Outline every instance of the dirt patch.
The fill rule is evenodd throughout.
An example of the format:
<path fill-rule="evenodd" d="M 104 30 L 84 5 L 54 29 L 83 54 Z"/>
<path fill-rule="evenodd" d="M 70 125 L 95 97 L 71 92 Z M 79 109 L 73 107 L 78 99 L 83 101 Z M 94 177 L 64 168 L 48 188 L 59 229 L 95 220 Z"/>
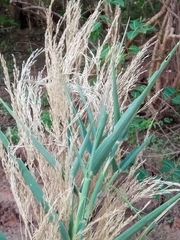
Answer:
<path fill-rule="evenodd" d="M 2 165 L 0 160 L 0 231 L 6 236 L 8 240 L 14 240 L 23 239 L 24 236 L 23 231 L 23 225 L 21 221 L 20 222 L 20 217 L 18 209 L 12 194 L 10 185 L 6 178 Z"/>

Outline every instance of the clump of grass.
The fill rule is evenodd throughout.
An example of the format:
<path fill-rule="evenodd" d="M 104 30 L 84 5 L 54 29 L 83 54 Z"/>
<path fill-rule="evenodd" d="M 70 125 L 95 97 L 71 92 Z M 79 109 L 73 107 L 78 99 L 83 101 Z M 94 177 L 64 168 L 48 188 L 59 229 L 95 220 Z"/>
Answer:
<path fill-rule="evenodd" d="M 164 205 L 139 221 L 122 234 L 123 229 L 140 215 L 141 211 L 134 208 L 133 204 L 144 198 L 151 199 L 154 194 L 161 194 L 160 187 L 166 184 L 167 188 L 173 186 L 172 184 L 149 178 L 139 183 L 133 175 L 141 164 L 137 161 L 127 174 L 124 173 L 140 152 L 149 142 L 149 138 L 126 157 L 122 155 L 121 145 L 127 134 L 129 126 L 155 81 L 164 68 L 178 46 L 175 47 L 161 67 L 149 80 L 149 84 L 142 93 L 131 105 L 127 106 L 128 93 L 133 87 L 141 71 L 139 67 L 146 49 L 146 47 L 136 56 L 124 74 L 118 71 L 119 58 L 123 51 L 123 42 L 119 43 L 118 37 L 113 38 L 113 28 L 118 24 L 119 14 L 114 20 L 103 43 L 97 46 L 95 53 L 90 50 L 88 40 L 99 13 L 101 1 L 94 12 L 82 27 L 79 27 L 80 11 L 79 1 L 72 0 L 68 3 L 66 12 L 55 30 L 51 18 L 51 5 L 47 17 L 47 28 L 45 36 L 45 50 L 47 76 L 43 78 L 41 72 L 35 80 L 31 75 L 31 68 L 36 58 L 43 50 L 38 50 L 31 54 L 30 58 L 24 63 L 20 72 L 15 64 L 14 73 L 14 84 L 11 86 L 6 63 L 1 55 L 0 58 L 4 69 L 5 81 L 12 103 L 12 110 L 1 100 L 3 104 L 16 121 L 20 140 L 17 146 L 11 146 L 4 135 L 0 130 L 0 136 L 2 143 L 0 147 L 3 165 L 15 199 L 25 226 L 25 235 L 27 239 L 107 239 L 128 239 L 139 230 L 156 219 L 169 205 L 174 204 L 179 198 L 178 194 Z M 41 120 L 41 103 L 42 87 L 47 89 L 52 125 L 44 131 Z M 22 147 L 26 150 L 26 165 L 20 158 L 16 158 L 16 150 Z M 110 41 L 111 46 L 102 64 L 101 53 L 105 44 Z M 59 38 L 59 25 L 65 21 L 67 27 Z M 129 207 L 136 213 L 130 217 L 126 219 L 126 211 Z M 94 72 L 97 77 L 92 87 L 89 80 Z"/>

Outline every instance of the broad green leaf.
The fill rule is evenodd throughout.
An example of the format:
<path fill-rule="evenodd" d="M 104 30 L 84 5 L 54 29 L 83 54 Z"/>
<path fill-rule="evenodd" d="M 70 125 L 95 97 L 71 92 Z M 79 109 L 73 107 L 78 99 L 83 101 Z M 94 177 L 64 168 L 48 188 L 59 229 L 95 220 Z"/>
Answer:
<path fill-rule="evenodd" d="M 135 87 L 135 91 L 136 90 L 142 93 L 145 89 L 147 86 L 145 85 L 142 85 Z"/>
<path fill-rule="evenodd" d="M 103 20 L 108 20 L 108 15 L 100 15 L 99 18 Z"/>
<path fill-rule="evenodd" d="M 116 180 L 120 173 L 124 172 L 131 163 L 132 165 L 132 163 L 135 159 L 145 146 L 146 146 L 150 143 L 151 137 L 149 137 L 145 142 L 135 149 L 130 153 L 128 155 L 124 160 L 122 160 L 121 164 L 120 162 L 119 170 L 116 171 L 113 175 L 110 180 L 106 185 L 106 188 L 112 184 Z"/>
<path fill-rule="evenodd" d="M 87 173 L 87 175 L 83 180 L 83 184 L 81 192 L 79 192 L 79 198 L 78 207 L 75 220 L 74 219 L 73 231 L 73 235 L 75 235 L 78 231 L 83 230 L 84 227 L 87 220 L 84 219 L 85 207 L 88 200 L 88 195 L 91 182 L 92 178 L 92 174 L 88 175 Z"/>
<path fill-rule="evenodd" d="M 92 32 L 93 32 L 97 30 L 101 27 L 102 23 L 97 21 L 96 21 L 93 26 Z"/>
<path fill-rule="evenodd" d="M 6 102 L 4 102 L 0 97 L 0 101 L 5 108 L 12 117 L 14 118 L 14 113 L 13 112 Z"/>
<path fill-rule="evenodd" d="M 49 210 L 50 209 L 47 202 L 44 199 L 44 194 L 41 188 L 38 184 L 37 182 L 31 174 L 30 172 L 22 161 L 21 159 L 17 158 L 17 162 L 19 166 L 19 168 L 23 177 L 25 181 L 29 187 L 34 196 L 37 201 L 44 209 L 47 214 Z"/>
<path fill-rule="evenodd" d="M 137 54 L 140 50 L 140 48 L 139 47 L 135 45 L 131 45 L 128 50 L 129 53 Z"/>
<path fill-rule="evenodd" d="M 89 218 L 92 213 L 93 207 L 94 209 L 95 202 L 102 186 L 103 181 L 105 176 L 105 173 L 101 172 L 100 173 L 98 177 L 98 180 L 97 180 L 95 185 L 93 191 L 89 200 L 89 202 L 87 206 L 85 215 L 85 219 L 89 219 Z"/>
<path fill-rule="evenodd" d="M 180 180 L 180 169 L 178 169 L 174 171 L 173 174 L 174 177 Z"/>
<path fill-rule="evenodd" d="M 176 167 L 175 166 L 175 165 L 173 161 L 169 160 L 163 160 L 162 163 L 162 167 L 160 169 L 161 172 L 166 172 L 164 173 L 169 172 Z"/>
<path fill-rule="evenodd" d="M 130 39 L 134 39 L 138 34 L 139 32 L 136 30 L 132 31 L 130 31 L 127 33 L 127 37 Z"/>
<path fill-rule="evenodd" d="M 145 34 L 147 33 L 147 29 L 143 27 L 144 28 L 141 28 L 137 30 L 139 34 L 140 33 Z"/>
<path fill-rule="evenodd" d="M 132 93 L 131 91 L 131 96 L 135 98 L 139 97 L 141 93 L 137 91 L 133 91 Z"/>
<path fill-rule="evenodd" d="M 141 168 L 139 169 L 135 172 L 135 175 L 138 181 L 141 182 L 146 178 L 148 177 L 148 173 L 146 169 Z"/>
<path fill-rule="evenodd" d="M 139 21 L 139 19 L 135 19 L 137 20 L 132 20 L 130 24 L 130 28 L 133 30 L 136 30 L 143 27 L 144 25 L 145 27 L 145 23 Z"/>
<path fill-rule="evenodd" d="M 144 28 L 148 31 L 156 31 L 156 28 L 153 26 L 149 25 L 145 25 Z"/>
<path fill-rule="evenodd" d="M 108 44 L 105 44 L 103 47 L 103 48 L 100 55 L 100 59 L 105 59 L 109 51 L 109 47 Z"/>
<path fill-rule="evenodd" d="M 125 5 L 124 4 L 124 0 L 109 0 L 108 3 L 120 6 L 120 7 L 124 7 Z"/>
<path fill-rule="evenodd" d="M 180 95 L 179 93 L 176 97 L 172 98 L 172 102 L 175 104 L 180 104 Z"/>
<path fill-rule="evenodd" d="M 125 61 L 128 54 L 122 54 L 120 57 L 119 62 L 120 64 L 124 64 Z"/>
<path fill-rule="evenodd" d="M 168 86 L 163 90 L 162 95 L 164 98 L 168 98 L 175 93 L 175 89 L 173 87 L 169 86 Z"/>

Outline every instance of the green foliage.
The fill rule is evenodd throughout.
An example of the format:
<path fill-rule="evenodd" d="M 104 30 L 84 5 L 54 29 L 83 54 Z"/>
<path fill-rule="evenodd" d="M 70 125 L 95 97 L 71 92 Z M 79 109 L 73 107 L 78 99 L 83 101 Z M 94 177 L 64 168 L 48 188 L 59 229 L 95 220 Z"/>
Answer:
<path fill-rule="evenodd" d="M 11 143 L 16 144 L 19 142 L 19 138 L 17 125 L 16 125 L 12 127 L 9 127 L 7 131 L 6 132 L 6 136 L 9 142 L 13 142 Z"/>
<path fill-rule="evenodd" d="M 157 170 L 159 170 L 159 174 L 156 177 L 160 179 L 163 179 L 164 181 L 168 181 L 180 183 L 180 165 L 178 160 L 169 159 L 165 159 L 161 161 L 160 168 Z M 137 170 L 135 174 L 138 181 L 140 182 L 142 181 L 149 176 L 149 174 L 147 170 L 143 168 L 141 168 Z M 162 186 L 161 190 L 163 190 L 164 186 Z M 155 197 L 158 199 L 158 196 Z"/>
<path fill-rule="evenodd" d="M 136 177 L 139 182 L 141 182 L 148 177 L 148 173 L 146 169 L 141 168 L 137 170 L 135 174 Z"/>
<path fill-rule="evenodd" d="M 4 27 L 14 26 L 18 26 L 18 23 L 13 20 L 8 17 L 10 16 L 4 15 L 0 15 L 0 25 Z"/>
<path fill-rule="evenodd" d="M 10 0 L 1 0 L 1 4 L 7 6 L 9 5 Z"/>
<path fill-rule="evenodd" d="M 169 99 L 171 99 L 172 103 L 174 103 L 176 105 L 180 105 L 180 95 L 179 90 L 177 90 L 170 86 L 168 86 L 163 90 L 162 95 L 162 97 Z"/>
<path fill-rule="evenodd" d="M 106 3 L 114 5 L 119 5 L 117 6 L 124 7 L 125 5 L 125 4 L 124 0 L 108 0 Z"/>
<path fill-rule="evenodd" d="M 134 98 L 137 98 L 139 95 L 140 97 L 140 95 L 144 90 L 146 87 L 146 85 L 142 85 L 135 87 L 135 89 L 131 92 L 131 96 Z"/>
<path fill-rule="evenodd" d="M 8 240 L 1 231 L 0 233 L 0 239 L 3 240 Z"/>
<path fill-rule="evenodd" d="M 129 18 L 134 19 L 136 19 L 140 17 L 145 18 L 149 17 L 148 18 L 153 16 L 160 11 L 162 5 L 160 1 L 156 1 L 156 0 L 149 2 L 150 1 L 138 0 L 136 1 L 124 1 L 124 7 L 122 13 L 122 18 L 123 22 L 127 22 Z"/>
<path fill-rule="evenodd" d="M 42 123 L 44 126 L 49 128 L 50 130 L 52 127 L 52 121 L 50 113 L 46 110 L 42 110 L 41 117 Z"/>
<path fill-rule="evenodd" d="M 102 26 L 102 23 L 100 21 L 96 21 L 94 24 L 90 37 L 90 40 L 95 41 L 96 41 L 102 37 L 102 33 L 104 32 L 101 26 Z"/>
<path fill-rule="evenodd" d="M 165 180 L 176 182 L 179 182 L 180 184 L 180 166 L 177 160 L 175 164 L 175 161 L 174 161 L 169 159 L 166 159 L 162 161 L 161 164 L 160 170 L 161 174 L 160 176 Z"/>
<path fill-rule="evenodd" d="M 147 130 L 150 128 L 153 129 L 157 129 L 155 128 L 161 127 L 168 124 L 172 123 L 173 119 L 174 118 L 169 117 L 165 117 L 161 120 L 157 121 L 155 121 L 151 118 L 147 118 L 147 119 L 143 117 L 140 117 L 137 115 L 132 122 L 130 126 L 129 131 L 127 136 L 127 140 L 133 145 L 136 145 L 136 135 L 137 131 L 138 133 L 142 131 Z M 157 144 L 157 143 L 158 142 L 154 143 Z"/>
<path fill-rule="evenodd" d="M 129 132 L 127 138 L 130 142 L 131 144 L 135 145 L 136 143 L 136 137 L 135 139 L 136 132 L 140 132 L 144 130 L 148 130 L 150 126 L 152 129 L 156 129 L 157 127 L 161 127 L 167 124 L 169 124 L 173 122 L 173 118 L 171 117 L 165 117 L 162 119 L 158 121 L 155 121 L 151 118 L 145 119 L 147 118 L 141 117 L 137 115 L 132 122 L 131 126 L 130 124 Z M 165 99 L 170 98 L 174 104 L 179 105 L 180 105 L 180 96 L 179 91 L 177 91 L 173 88 L 171 86 L 167 86 L 162 93 L 162 95 Z M 133 99 L 135 99 L 138 97 L 139 97 L 146 87 L 146 85 L 142 85 L 135 87 L 135 89 L 130 93 Z"/>
<path fill-rule="evenodd" d="M 44 107 L 48 107 L 49 105 L 48 98 L 48 94 L 46 93 L 42 95 L 44 96 L 41 97 L 41 106 Z"/>
<path fill-rule="evenodd" d="M 4 105 L 0 103 L 0 109 L 3 115 L 4 113 L 5 115 L 9 113 L 8 112 L 6 108 L 5 106 L 4 108 Z M 8 107 L 12 109 L 11 105 L 10 104 L 6 102 L 6 103 L 8 106 Z"/>
<path fill-rule="evenodd" d="M 140 19 L 135 19 L 137 20 L 131 20 L 130 25 L 129 25 L 131 30 L 129 31 L 127 35 L 129 39 L 133 39 L 134 38 L 140 33 L 146 34 L 147 32 L 151 31 L 155 31 L 156 29 L 155 27 L 146 25 L 147 24 Z"/>

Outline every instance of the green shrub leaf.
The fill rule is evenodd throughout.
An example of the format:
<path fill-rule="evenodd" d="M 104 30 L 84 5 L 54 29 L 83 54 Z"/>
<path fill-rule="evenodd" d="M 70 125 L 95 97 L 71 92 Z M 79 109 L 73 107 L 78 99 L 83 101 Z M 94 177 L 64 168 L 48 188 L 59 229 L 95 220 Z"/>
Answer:
<path fill-rule="evenodd" d="M 139 21 L 139 19 L 135 19 L 137 20 L 132 20 L 130 24 L 130 28 L 133 30 L 137 30 L 137 29 L 142 27 L 146 24 L 144 23 Z"/>
<path fill-rule="evenodd" d="M 101 27 L 102 23 L 97 21 L 96 21 L 93 26 L 92 32 L 93 32 L 97 30 Z"/>
<path fill-rule="evenodd" d="M 128 50 L 130 54 L 131 53 L 136 54 L 140 51 L 140 48 L 139 47 L 135 45 L 131 45 Z"/>
<path fill-rule="evenodd" d="M 132 93 L 131 91 L 131 96 L 135 98 L 139 97 L 141 93 L 137 91 L 133 91 Z"/>
<path fill-rule="evenodd" d="M 169 160 L 163 160 L 162 163 L 162 168 L 161 166 L 160 171 L 166 173 L 166 172 L 170 172 L 174 167 L 175 169 L 175 165 L 173 161 Z"/>
<path fill-rule="evenodd" d="M 180 95 L 179 93 L 176 97 L 172 98 L 172 102 L 175 104 L 180 104 Z"/>
<path fill-rule="evenodd" d="M 146 169 L 140 168 L 142 169 L 138 169 L 135 174 L 136 177 L 139 182 L 141 182 L 146 178 L 148 177 L 148 173 Z"/>
<path fill-rule="evenodd" d="M 135 87 L 135 91 L 136 90 L 142 93 L 145 89 L 147 86 L 145 85 L 142 85 Z"/>
<path fill-rule="evenodd" d="M 135 31 L 130 31 L 127 33 L 127 37 L 130 39 L 134 39 L 138 34 L 139 33 L 136 29 Z"/>
<path fill-rule="evenodd" d="M 162 95 L 164 98 L 168 98 L 174 94 L 175 93 L 175 89 L 173 87 L 169 86 L 168 86 L 163 90 Z"/>

